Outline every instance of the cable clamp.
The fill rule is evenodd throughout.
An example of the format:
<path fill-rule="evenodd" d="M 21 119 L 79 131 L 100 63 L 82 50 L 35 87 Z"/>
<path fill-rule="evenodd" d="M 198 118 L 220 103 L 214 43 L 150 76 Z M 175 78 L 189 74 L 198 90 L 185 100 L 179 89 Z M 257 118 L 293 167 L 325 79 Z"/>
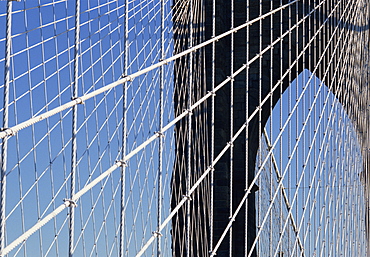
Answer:
<path fill-rule="evenodd" d="M 190 195 L 183 195 L 182 197 L 187 199 L 189 201 L 193 200 L 192 199 Z"/>
<path fill-rule="evenodd" d="M 122 79 L 123 78 L 126 78 L 128 82 L 129 81 L 133 81 L 133 78 L 129 75 L 123 75 Z"/>
<path fill-rule="evenodd" d="M 75 201 L 71 199 L 65 199 L 67 198 L 63 199 L 64 202 L 67 207 L 77 207 L 77 205 Z"/>
<path fill-rule="evenodd" d="M 159 137 L 164 137 L 164 133 L 160 131 L 158 131 L 154 133 Z"/>
<path fill-rule="evenodd" d="M 233 83 L 234 79 L 234 76 L 227 76 L 228 80 L 229 78 L 231 82 L 232 81 Z"/>
<path fill-rule="evenodd" d="M 207 168 L 211 171 L 214 171 L 215 170 L 214 166 L 211 165 Z"/>
<path fill-rule="evenodd" d="M 228 146 L 233 147 L 234 146 L 232 141 L 228 142 L 227 141 L 227 145 L 230 145 Z"/>
<path fill-rule="evenodd" d="M 152 234 L 154 237 L 159 237 L 164 235 L 158 231 L 153 231 Z"/>
<path fill-rule="evenodd" d="M 187 109 L 185 110 L 187 114 L 192 115 L 193 113 L 191 109 Z"/>
<path fill-rule="evenodd" d="M 211 93 L 212 96 L 216 96 L 216 93 L 213 91 L 207 91 L 207 93 Z"/>
<path fill-rule="evenodd" d="M 162 62 L 164 62 L 165 65 L 168 65 L 168 60 L 166 59 L 161 58 L 157 61 Z"/>
<path fill-rule="evenodd" d="M 116 162 L 114 163 L 119 164 L 120 167 L 127 167 L 128 166 L 127 161 L 121 160 L 116 160 Z"/>
<path fill-rule="evenodd" d="M 81 97 L 71 97 L 71 100 L 76 101 L 77 104 L 84 104 L 84 103 Z"/>
<path fill-rule="evenodd" d="M 10 128 L 1 128 L 1 131 L 6 133 L 6 136 L 10 136 L 8 137 L 13 136 L 15 135 L 15 132 Z"/>

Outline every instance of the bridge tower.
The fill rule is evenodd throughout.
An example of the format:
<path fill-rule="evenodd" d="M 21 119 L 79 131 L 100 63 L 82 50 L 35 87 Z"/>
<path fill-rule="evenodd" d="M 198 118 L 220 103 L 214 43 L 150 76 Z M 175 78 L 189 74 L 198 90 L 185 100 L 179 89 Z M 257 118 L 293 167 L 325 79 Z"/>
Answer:
<path fill-rule="evenodd" d="M 191 163 L 197 159 L 201 159 L 203 164 L 210 163 L 237 132 L 236 128 L 246 125 L 243 135 L 237 138 L 224 156 L 214 165 L 213 184 L 208 180 L 203 186 L 212 188 L 214 197 L 212 217 L 204 217 L 210 213 L 206 203 L 197 201 L 196 205 L 201 207 L 204 214 L 193 227 L 190 237 L 201 239 L 200 244 L 210 244 L 210 250 L 215 245 L 230 221 L 230 208 L 235 211 L 250 186 L 250 192 L 246 201 L 217 251 L 217 256 L 245 256 L 249 253 L 257 233 L 256 222 L 255 193 L 258 189 L 258 184 L 252 183 L 256 167 L 256 160 L 261 134 L 273 108 L 293 80 L 305 69 L 309 70 L 325 83 L 340 101 L 356 128 L 364 161 L 364 183 L 368 184 L 368 177 L 369 115 L 368 59 L 369 53 L 369 3 L 365 1 L 353 2 L 349 7 L 346 2 L 334 0 L 322 5 L 316 1 L 254 1 L 242 0 L 220 1 L 205 0 L 193 5 L 189 4 L 187 11 L 201 14 L 191 21 L 181 19 L 181 11 L 174 10 L 176 20 L 183 21 L 173 25 L 189 28 L 187 35 L 175 35 L 175 40 L 182 50 L 201 38 L 206 40 L 229 31 L 250 21 L 248 25 L 206 47 L 204 51 L 204 62 L 199 54 L 176 62 L 177 71 L 186 66 L 194 71 L 202 70 L 205 79 L 201 81 L 189 81 L 189 76 L 182 73 L 175 73 L 175 90 L 180 93 L 175 98 L 184 100 L 176 102 L 178 110 L 185 109 L 189 87 L 195 90 L 211 91 L 228 77 L 227 84 L 217 91 L 213 101 L 209 101 L 206 106 L 194 113 L 192 119 L 201 119 L 204 123 L 204 130 L 193 133 L 203 133 L 201 145 L 206 145 L 208 156 L 204 156 L 200 153 L 187 154 L 186 150 L 177 152 L 176 174 L 183 174 L 174 179 L 175 188 L 182 188 L 185 196 L 186 166 L 179 163 L 186 163 L 191 155 Z M 188 250 L 191 257 L 197 248 L 194 242 L 189 250 L 185 249 L 186 238 L 178 239 L 186 234 L 181 228 L 173 233 L 177 240 L 173 248 L 175 256 L 181 256 Z M 340 40 L 344 31 L 349 33 L 351 46 L 350 61 L 344 62 L 340 54 L 346 47 Z M 178 136 L 189 126 L 188 121 L 176 126 L 178 148 L 186 149 L 189 140 Z M 180 217 L 184 217 L 180 223 L 186 228 L 186 207 L 173 220 L 173 227 L 178 227 Z M 334 70 L 333 63 L 343 71 L 341 76 L 346 76 L 345 83 L 341 83 Z M 208 229 L 196 231 L 199 224 L 208 227 L 213 226 L 213 233 Z M 234 77 L 235 70 L 245 64 L 245 68 Z M 356 13 L 356 17 L 346 15 L 349 9 Z M 207 252 L 196 256 L 209 256 Z M 214 128 L 214 145 L 211 133 Z M 253 249 L 251 256 L 258 256 Z M 197 171 L 192 167 L 193 175 Z M 187 82 L 190 86 L 185 90 Z M 232 238 L 229 244 L 230 233 Z"/>

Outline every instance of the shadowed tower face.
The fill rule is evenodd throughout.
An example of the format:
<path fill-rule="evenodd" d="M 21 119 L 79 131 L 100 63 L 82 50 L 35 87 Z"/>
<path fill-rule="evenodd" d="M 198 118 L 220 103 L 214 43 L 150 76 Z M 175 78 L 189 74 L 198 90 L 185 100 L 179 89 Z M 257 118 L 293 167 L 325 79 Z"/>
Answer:
<path fill-rule="evenodd" d="M 0 1 L 0 73 L 1 115 L 0 144 L 0 256 L 219 256 L 368 256 L 369 132 L 369 0 L 185 0 L 9 1 Z"/>
<path fill-rule="evenodd" d="M 256 176 L 256 159 L 262 133 L 274 107 L 294 79 L 306 69 L 310 71 L 321 80 L 340 102 L 355 128 L 363 159 L 362 182 L 368 185 L 367 171 L 369 166 L 368 148 L 369 142 L 368 126 L 369 110 L 368 64 L 369 50 L 369 1 L 285 1 L 255 1 L 237 0 L 229 1 L 200 1 L 184 1 L 184 7 L 174 8 L 175 51 L 179 52 L 236 28 L 235 32 L 221 37 L 198 52 L 178 60 L 175 64 L 175 113 L 179 114 L 193 104 L 209 91 L 216 93 L 206 104 L 196 108 L 191 117 L 176 126 L 177 154 L 174 171 L 172 203 L 175 207 L 179 195 L 186 195 L 189 176 L 196 181 L 209 166 L 212 171 L 195 194 L 195 200 L 182 208 L 173 219 L 173 255 L 178 256 L 207 256 L 214 250 L 218 256 L 257 256 L 255 240 L 258 234 L 256 201 L 255 196 L 259 188 Z M 187 133 L 190 127 L 193 133 Z"/>

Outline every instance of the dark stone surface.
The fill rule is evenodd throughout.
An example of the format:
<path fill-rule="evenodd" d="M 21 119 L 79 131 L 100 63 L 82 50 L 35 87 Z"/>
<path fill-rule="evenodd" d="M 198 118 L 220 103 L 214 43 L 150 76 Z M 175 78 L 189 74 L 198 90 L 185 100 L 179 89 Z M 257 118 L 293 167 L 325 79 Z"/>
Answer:
<path fill-rule="evenodd" d="M 272 48 L 264 53 L 262 58 L 254 62 L 234 79 L 234 115 L 230 118 L 230 82 L 216 93 L 215 102 L 215 157 L 231 139 L 230 121 L 233 121 L 234 128 L 233 135 L 246 121 L 246 112 L 250 116 L 260 104 L 261 99 L 268 98 L 261 110 L 248 124 L 247 128 L 234 143 L 232 194 L 233 209 L 235 210 L 245 193 L 247 178 L 249 185 L 254 177 L 256 159 L 261 133 L 270 115 L 270 111 L 296 76 L 305 69 L 312 71 L 325 83 L 341 102 L 357 130 L 365 161 L 364 169 L 367 170 L 369 137 L 367 132 L 369 112 L 368 98 L 367 73 L 340 79 L 335 72 L 336 68 L 348 70 L 340 73 L 345 76 L 355 74 L 354 69 L 363 67 L 365 60 L 358 57 L 368 55 L 368 18 L 358 19 L 358 24 L 352 24 L 344 10 L 347 3 L 341 2 L 336 12 L 329 16 L 324 7 L 320 7 L 294 29 Z M 267 47 L 291 27 L 308 15 L 314 6 L 309 6 L 300 1 L 283 10 L 234 34 L 234 72 L 263 49 Z M 230 149 L 216 165 L 214 176 L 214 244 L 218 241 L 229 220 L 230 192 Z M 253 190 L 248 197 L 247 222 L 245 218 L 245 204 L 233 225 L 232 256 L 245 256 L 244 241 L 246 236 L 249 250 L 256 236 L 256 221 L 255 194 Z M 257 1 L 249 0 L 249 7 L 244 0 L 234 0 L 234 27 L 246 22 L 248 10 L 250 20 L 279 7 L 280 3 L 286 4 L 290 1 L 262 1 L 262 5 Z M 231 35 L 216 42 L 215 77 L 215 86 L 231 75 Z M 216 36 L 231 29 L 231 1 L 216 0 Z M 204 49 L 205 63 L 201 62 L 205 71 L 205 90 L 211 90 L 212 72 L 211 44 Z M 208 40 L 212 35 L 212 0 L 205 0 L 205 20 L 198 23 L 204 23 L 205 31 L 200 37 Z M 204 120 L 208 132 L 202 143 L 209 145 L 210 139 L 210 101 L 203 108 L 202 114 L 209 114 Z M 226 237 L 217 252 L 217 256 L 229 256 L 229 241 Z M 349 47 L 340 42 L 344 31 L 350 31 Z M 178 86 L 184 83 L 185 78 L 178 74 L 174 76 Z M 186 122 L 177 126 L 178 135 L 186 129 Z M 358 15 L 364 15 L 369 7 L 363 8 L 358 4 Z M 183 187 L 181 176 L 176 180 L 175 187 Z M 349 51 L 348 59 L 340 58 L 342 51 Z M 202 243 L 206 243 L 209 231 L 205 229 Z M 187 143 L 186 138 L 177 142 L 179 148 Z M 203 225 L 209 225 L 209 220 L 203 217 Z M 186 174 L 179 169 L 175 169 L 175 174 Z M 175 250 L 174 255 L 182 256 L 183 252 Z M 277 85 L 271 98 L 268 93 Z M 182 236 L 183 230 L 179 229 L 177 238 Z M 366 173 L 364 173 L 364 183 L 368 184 Z M 186 37 L 176 39 L 186 43 Z M 177 68 L 182 65 L 181 60 L 176 62 Z M 340 1 L 332 0 L 332 7 Z M 178 99 L 186 99 L 184 92 Z M 282 74 L 291 71 L 281 80 Z M 181 151 L 177 153 L 183 157 L 185 153 Z M 178 106 L 183 106 L 183 102 L 177 102 Z M 359 117 L 359 109 L 364 111 Z M 245 226 L 247 226 L 247 235 L 245 235 Z M 182 247 L 174 246 L 176 250 Z M 180 211 L 179 216 L 184 214 Z M 315 38 L 311 40 L 316 32 Z M 252 256 L 256 256 L 255 251 Z"/>

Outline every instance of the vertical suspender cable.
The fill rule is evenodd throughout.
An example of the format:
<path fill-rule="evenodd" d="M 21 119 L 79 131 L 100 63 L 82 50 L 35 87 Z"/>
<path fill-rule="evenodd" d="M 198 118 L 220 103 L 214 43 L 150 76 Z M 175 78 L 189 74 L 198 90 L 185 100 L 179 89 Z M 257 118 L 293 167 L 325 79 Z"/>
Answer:
<path fill-rule="evenodd" d="M 282 234 L 283 222 L 283 193 L 281 190 L 280 195 L 280 199 L 279 206 L 280 214 L 279 212 L 280 217 L 279 222 L 279 234 Z M 281 78 L 283 74 L 283 40 L 280 40 L 280 46 L 279 44 L 280 50 L 279 49 L 280 61 L 280 70 L 279 74 Z M 283 170 L 282 164 L 283 165 L 282 159 L 283 157 L 282 152 L 283 154 L 282 140 L 279 140 L 279 170 Z M 279 130 L 282 129 L 283 124 L 283 120 L 282 116 L 283 112 L 283 101 L 280 101 L 279 108 Z M 280 13 L 280 34 L 283 30 L 283 10 L 281 10 Z M 279 99 L 281 99 L 283 94 L 283 86 L 284 85 L 280 84 L 279 91 Z M 279 253 L 282 255 L 283 250 L 282 245 L 278 246 L 279 250 Z M 280 7 L 284 3 L 280 0 Z M 281 178 L 281 177 L 279 175 L 278 180 L 279 183 Z"/>
<path fill-rule="evenodd" d="M 299 152 L 301 148 L 299 147 L 296 154 L 295 161 L 295 165 L 296 169 L 295 174 L 295 192 L 298 192 L 299 188 L 298 177 L 299 179 L 299 171 L 298 167 L 299 167 L 298 157 L 300 153 Z M 298 62 L 296 62 L 295 67 L 296 65 L 295 77 L 294 77 L 296 81 L 295 84 L 295 102 L 298 103 L 299 92 L 298 88 L 299 86 L 298 75 L 299 75 L 298 71 L 299 67 L 298 66 Z M 299 52 L 299 30 L 300 26 L 297 26 L 295 30 L 296 32 L 295 52 L 294 54 L 295 58 L 298 58 Z M 296 142 L 299 135 L 298 127 L 299 128 L 298 122 L 299 120 L 299 113 L 297 110 L 295 117 L 295 138 Z M 299 17 L 298 12 L 299 8 L 298 1 L 295 5 L 295 17 L 296 15 L 295 23 L 299 22 Z M 293 235 L 295 235 L 294 242 L 296 242 L 299 237 L 299 232 L 297 231 L 293 228 Z M 295 204 L 295 219 L 298 219 L 298 204 Z M 299 256 L 299 249 L 297 246 L 296 251 L 296 256 Z M 302 252 L 300 256 L 304 255 Z"/>
<path fill-rule="evenodd" d="M 215 95 L 214 91 L 215 81 L 215 42 L 212 42 L 212 55 L 211 59 L 212 65 L 211 70 L 212 68 L 211 81 L 212 92 L 211 105 L 211 143 L 210 156 L 211 164 L 210 183 L 211 187 L 210 196 L 210 235 L 209 252 L 212 252 L 213 248 L 213 236 L 214 202 L 214 169 L 213 162 L 214 158 L 215 138 L 214 132 L 215 112 Z M 215 29 L 216 25 L 215 21 L 216 13 L 216 1 L 212 0 L 212 38 L 216 37 L 215 36 Z"/>
<path fill-rule="evenodd" d="M 247 122 L 245 130 L 245 189 L 243 190 L 247 190 L 249 186 L 249 172 L 248 157 L 249 143 L 248 139 L 249 131 L 249 123 Z M 245 216 L 244 239 L 244 252 L 246 256 L 248 253 L 248 197 L 245 202 Z M 246 90 L 245 97 L 245 120 L 248 121 L 249 117 L 249 107 L 248 109 L 249 101 L 249 66 L 247 66 L 246 69 L 246 78 L 245 76 L 246 83 L 245 92 Z M 245 62 L 248 63 L 249 59 L 249 25 L 246 29 L 246 50 L 245 48 L 246 54 L 245 52 L 246 56 Z M 246 3 L 246 20 L 248 23 L 249 19 L 249 0 L 247 0 Z"/>
<path fill-rule="evenodd" d="M 288 36 L 288 47 L 289 51 L 288 55 L 289 71 L 289 84 L 291 84 L 292 80 L 292 74 L 291 65 L 293 60 L 292 59 L 292 36 L 291 31 Z M 288 156 L 291 156 L 292 147 L 291 146 L 291 132 L 292 134 L 291 122 L 289 122 L 287 132 L 288 137 L 287 138 L 288 142 L 287 146 L 288 152 Z M 292 96 L 292 88 L 290 85 L 288 88 L 288 109 L 289 113 L 291 113 L 292 107 L 291 94 Z M 288 8 L 288 17 L 289 15 L 288 27 L 291 28 L 292 26 L 292 8 L 290 5 Z M 291 168 L 290 164 L 289 164 L 287 176 L 287 180 L 288 188 L 291 188 Z M 290 247 L 291 237 L 291 230 L 287 229 L 287 235 L 289 246 L 288 244 L 288 249 L 289 253 L 291 251 Z M 289 189 L 288 194 L 288 198 L 290 202 L 291 200 L 291 193 Z M 288 157 L 290 161 L 290 159 L 292 157 Z"/>
<path fill-rule="evenodd" d="M 11 35 L 12 1 L 8 1 L 7 4 L 6 29 L 6 38 L 5 59 L 4 82 L 3 115 L 3 129 L 6 129 L 8 126 L 8 114 L 9 96 L 10 74 L 10 66 L 11 44 Z M 1 196 L 0 205 L 0 252 L 1 253 L 5 246 L 5 209 L 6 187 L 6 180 L 7 158 L 7 137 L 2 139 L 1 158 L 1 188 L 0 192 Z"/>
<path fill-rule="evenodd" d="M 315 34 L 316 28 L 316 12 L 314 12 L 313 15 L 310 15 L 309 20 L 309 33 L 308 37 L 310 38 Z M 309 62 L 309 67 L 313 67 L 315 65 L 314 61 L 316 56 L 316 40 L 314 40 L 311 44 L 310 48 L 309 49 L 309 57 L 310 55 Z M 308 243 L 308 249 L 311 249 L 310 250 L 309 254 L 313 254 L 311 251 L 312 247 L 311 240 L 308 240 L 307 245 Z M 309 1 L 308 5 L 312 4 L 314 9 L 315 7 L 316 9 L 316 3 L 310 0 Z M 313 82 L 311 82 L 314 89 L 316 89 L 316 80 L 315 78 Z M 316 160 L 316 151 L 314 151 L 313 154 L 313 160 Z M 316 112 L 314 109 L 313 114 L 314 119 L 316 119 Z M 306 199 L 310 199 L 311 195 L 310 190 L 309 193 Z M 311 225 L 307 225 L 306 231 L 310 229 Z M 314 132 L 314 131 L 311 126 L 310 129 L 310 133 Z M 310 161 L 310 167 L 314 166 L 312 161 L 311 163 Z M 309 174 L 308 181 L 312 176 L 313 175 Z M 310 205 L 309 210 L 311 210 L 311 208 L 312 204 L 310 202 Z M 304 242 L 305 244 L 305 239 Z"/>
<path fill-rule="evenodd" d="M 321 209 L 319 223 L 319 230 L 320 236 L 317 242 L 320 242 L 321 247 L 320 248 L 320 253 L 322 257 L 323 255 L 323 249 L 326 247 L 325 242 L 325 234 L 324 221 L 323 217 L 325 217 L 326 207 L 325 201 L 326 195 L 325 193 L 321 193 L 320 196 L 319 201 L 321 201 L 319 207 L 321 204 Z M 326 64 L 326 52 L 323 52 L 323 47 L 321 47 L 323 43 L 324 44 L 327 45 L 326 38 L 326 29 L 324 29 L 320 35 L 322 35 L 319 52 L 321 53 L 322 61 L 322 63 Z M 320 182 L 323 188 L 324 188 L 326 184 L 327 183 L 326 178 L 326 176 L 329 171 L 328 167 L 327 167 L 326 163 L 323 163 L 324 167 L 324 174 L 322 177 Z M 321 7 L 321 11 L 322 13 L 326 13 L 326 6 L 328 1 L 326 0 L 325 1 Z M 325 72 L 327 67 L 324 67 L 318 70 L 322 73 L 319 73 L 321 78 L 322 78 Z M 328 115 L 328 110 L 322 115 L 327 118 L 325 119 L 330 119 Z M 330 138 L 328 135 L 328 145 L 330 144 L 330 140 L 332 136 L 332 131 L 330 131 Z M 331 157 L 329 154 L 328 156 L 329 162 Z M 324 99 L 324 95 L 326 96 L 323 92 L 322 97 Z M 325 88 L 320 89 L 324 92 Z M 324 20 L 323 14 L 321 20 Z M 321 85 L 320 83 L 320 87 L 324 87 Z M 322 192 L 326 191 L 323 189 Z M 320 101 L 324 102 L 324 100 L 322 100 Z M 324 127 L 323 124 L 322 127 Z M 348 237 L 350 237 L 349 234 Z"/>
<path fill-rule="evenodd" d="M 189 192 L 191 185 L 191 156 L 192 158 L 191 149 L 191 145 L 192 137 L 191 139 L 192 133 L 191 135 L 192 127 L 192 115 L 190 114 L 188 115 L 187 132 L 187 163 L 186 168 L 187 166 L 186 177 L 186 196 L 188 199 L 186 206 L 186 256 L 189 257 L 191 256 L 191 242 L 190 229 L 191 223 L 190 225 L 191 220 L 190 218 L 191 212 L 190 207 L 191 209 L 190 196 Z M 187 84 L 188 89 L 187 100 L 187 109 L 190 110 L 192 103 L 192 97 L 193 75 L 193 53 L 191 52 L 188 57 L 189 58 L 188 65 L 188 69 L 189 74 Z M 189 25 L 188 29 L 189 37 L 188 48 L 190 49 L 193 45 L 193 34 L 192 36 L 193 30 L 193 0 L 189 0 L 189 13 L 190 11 L 189 20 Z"/>
<path fill-rule="evenodd" d="M 124 244 L 125 210 L 125 180 L 126 164 L 124 159 L 123 159 L 126 154 L 127 142 L 127 83 L 123 83 L 123 117 L 122 140 L 122 147 L 121 154 L 122 152 L 121 158 L 122 157 L 124 163 L 121 167 L 121 186 L 120 221 L 120 235 L 119 256 L 124 257 Z M 124 37 L 124 68 L 123 75 L 127 77 L 128 69 L 128 57 L 129 52 L 128 35 L 128 0 L 125 0 L 125 6 Z"/>
<path fill-rule="evenodd" d="M 232 217 L 233 213 L 233 148 L 231 144 L 230 151 L 230 189 L 229 196 L 230 194 L 229 203 L 229 217 Z M 234 79 L 233 75 L 230 76 L 232 76 L 230 82 L 230 143 L 232 142 L 233 136 L 233 119 L 233 108 L 234 100 L 233 96 L 234 92 Z M 230 51 L 230 74 L 232 74 L 233 74 L 234 70 L 234 34 L 235 33 L 231 34 Z M 232 256 L 233 240 L 232 228 L 231 226 L 229 233 L 229 256 Z M 231 29 L 235 28 L 234 27 L 234 0 L 231 0 Z"/>
<path fill-rule="evenodd" d="M 158 157 L 158 187 L 157 220 L 157 230 L 159 234 L 160 227 L 162 220 L 161 214 L 162 208 L 162 168 L 163 154 L 162 156 L 163 148 L 163 137 L 160 135 L 158 138 L 159 142 Z M 159 94 L 160 92 L 159 101 L 160 108 L 159 113 L 159 129 L 163 128 L 163 101 L 164 79 L 164 66 L 160 66 L 160 85 Z M 164 46 L 164 0 L 161 0 L 161 22 L 160 51 L 161 60 L 165 59 Z M 157 257 L 161 257 L 161 237 L 157 235 Z"/>
<path fill-rule="evenodd" d="M 258 136 L 260 136 L 262 131 L 262 91 L 263 93 L 262 86 L 262 64 L 263 64 L 262 60 L 262 56 L 261 54 L 258 58 L 258 103 L 259 107 L 258 116 Z M 261 53 L 263 48 L 263 27 L 262 20 L 260 20 L 259 23 L 259 46 L 258 50 L 260 54 Z M 260 226 L 262 219 L 262 195 L 258 193 L 258 227 Z M 263 12 L 263 0 L 259 0 L 259 16 L 262 16 Z M 258 167 L 260 170 L 260 166 L 262 162 L 262 157 L 263 156 L 259 155 L 258 162 Z M 257 248 L 257 256 L 261 256 L 261 246 L 260 244 Z M 262 179 L 261 181 L 261 176 L 258 176 L 258 184 L 261 185 Z M 261 139 L 260 141 L 259 139 L 259 144 L 258 149 L 262 149 Z M 249 256 L 251 256 L 253 250 L 251 249 Z M 258 238 L 253 238 L 254 242 Z"/>
<path fill-rule="evenodd" d="M 80 0 L 76 0 L 75 11 L 75 34 L 74 57 L 74 76 L 72 92 L 72 99 L 76 99 L 78 96 L 78 61 L 79 53 L 80 31 Z M 72 112 L 72 145 L 71 168 L 71 178 L 70 199 L 72 199 L 75 193 L 75 178 L 77 166 L 77 142 L 76 138 L 77 130 L 77 105 L 74 105 Z M 74 209 L 75 205 L 71 204 L 69 208 L 70 215 L 69 218 L 69 256 L 72 257 L 74 250 L 74 218 L 75 214 Z"/>
<path fill-rule="evenodd" d="M 369 206 L 368 201 L 368 192 L 369 190 L 365 188 L 364 191 L 364 203 L 365 209 L 364 213 L 365 214 L 360 215 L 360 217 L 363 215 L 365 218 L 365 230 L 365 234 L 368 233 L 368 229 L 366 229 L 367 228 L 369 228 L 368 219 L 369 215 L 369 211 L 367 207 Z M 362 162 L 366 164 L 364 165 L 362 173 L 366 174 L 361 177 L 365 178 L 363 182 L 366 186 L 367 182 L 366 181 L 368 177 L 368 167 L 367 167 L 369 160 L 369 155 L 368 150 L 369 152 L 369 147 L 365 150 L 367 150 L 367 153 L 362 157 L 368 160 Z M 366 34 L 366 38 L 365 42 L 367 42 L 365 47 L 367 56 L 366 55 L 366 60 L 369 61 L 369 55 L 368 57 L 369 49 L 369 31 L 367 31 Z M 366 85 L 369 85 L 369 72 L 367 72 L 363 75 L 366 77 L 365 82 Z M 369 14 L 370 6 L 368 5 L 367 6 L 366 19 L 368 22 L 369 18 Z M 365 96 L 365 99 L 368 99 L 369 96 L 368 91 Z M 369 124 L 367 120 L 366 121 L 365 127 L 369 127 Z M 367 140 L 370 140 L 369 133 L 368 133 L 366 137 Z M 367 255 L 369 252 L 369 250 L 367 250 Z M 368 244 L 369 246 L 369 242 L 365 242 Z M 369 239 L 363 239 L 365 240 L 363 241 L 367 240 Z"/>
<path fill-rule="evenodd" d="M 272 154 L 272 157 L 270 157 L 269 171 L 269 175 L 270 191 L 269 200 L 272 201 L 273 183 L 273 174 L 272 169 L 274 169 L 273 166 L 273 158 L 274 154 Z M 273 90 L 273 57 L 274 49 L 270 49 L 270 72 L 269 76 L 270 84 L 270 92 L 274 91 Z M 273 225 L 273 214 L 272 211 L 269 215 L 270 217 L 269 240 L 270 244 L 269 251 L 269 255 L 272 256 L 272 251 Z M 273 14 L 270 18 L 270 44 L 274 43 L 273 42 L 273 19 L 274 15 Z M 270 119 L 270 129 L 269 127 L 270 136 L 269 140 L 272 141 L 272 139 L 273 119 Z M 271 95 L 270 100 L 270 115 L 272 115 L 273 107 L 273 99 Z M 270 11 L 274 10 L 273 9 L 273 1 L 271 1 L 270 4 Z M 261 139 L 262 141 L 262 137 L 261 135 Z"/>
<path fill-rule="evenodd" d="M 302 48 L 305 48 L 306 44 L 305 42 L 306 38 L 306 26 L 310 26 L 310 19 L 307 20 L 309 21 L 303 21 L 303 23 L 302 28 L 303 26 L 302 33 L 303 43 Z M 306 185 L 305 181 L 307 177 L 307 174 L 305 174 L 302 183 L 303 192 L 301 198 L 301 202 L 305 204 L 305 198 L 306 192 L 305 187 L 306 189 Z M 301 158 L 304 159 L 304 155 L 305 157 L 307 152 L 306 149 L 307 149 L 306 144 L 306 137 L 303 137 L 302 142 L 302 147 Z M 305 110 L 306 106 L 306 99 L 303 99 L 302 112 L 302 117 L 304 117 Z M 303 16 L 307 15 L 306 14 L 305 7 L 306 3 L 307 5 L 306 0 L 303 0 L 302 11 Z M 307 72 L 303 71 L 302 76 L 302 81 L 306 81 L 306 73 Z M 303 224 L 303 227 L 299 229 L 304 233 L 306 224 Z M 303 60 L 303 67 L 306 67 L 306 61 L 304 57 Z M 310 133 L 310 126 L 307 126 L 306 132 L 307 130 L 309 135 Z M 301 85 L 299 90 L 303 89 L 303 85 Z M 306 94 L 310 94 L 311 90 L 309 90 Z M 306 251 L 305 254 L 309 254 Z M 309 50 L 307 51 L 310 51 L 310 47 Z M 296 242 L 298 241 L 297 239 Z M 303 249 L 302 252 L 304 251 Z"/>

